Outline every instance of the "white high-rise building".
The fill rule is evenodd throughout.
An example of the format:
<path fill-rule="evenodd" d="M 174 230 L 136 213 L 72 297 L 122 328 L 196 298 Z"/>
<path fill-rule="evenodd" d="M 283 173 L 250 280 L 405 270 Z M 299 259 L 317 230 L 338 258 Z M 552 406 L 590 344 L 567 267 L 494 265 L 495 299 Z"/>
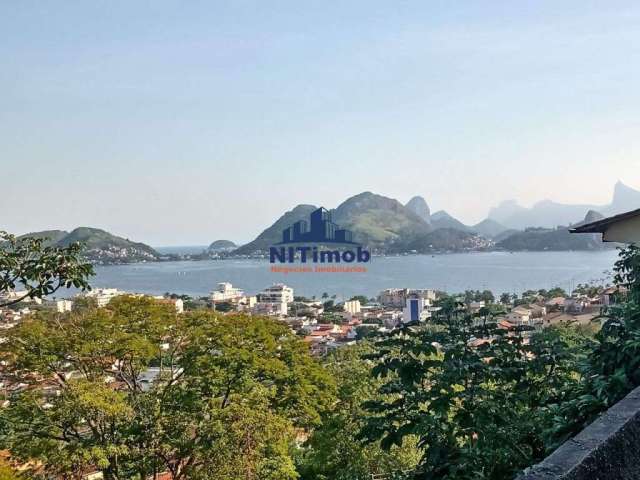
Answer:
<path fill-rule="evenodd" d="M 283 284 L 275 284 L 258 294 L 258 301 L 254 308 L 255 313 L 283 316 L 287 315 L 288 311 L 288 304 L 293 302 L 294 298 L 293 289 Z"/>
<path fill-rule="evenodd" d="M 260 303 L 289 303 L 293 302 L 294 298 L 294 292 L 292 288 L 287 286 L 283 284 L 274 284 L 261 292 L 258 296 Z"/>
<path fill-rule="evenodd" d="M 359 300 L 352 300 L 350 301 L 346 301 L 343 306 L 345 312 L 352 314 L 360 313 L 361 309 L 361 305 Z"/>

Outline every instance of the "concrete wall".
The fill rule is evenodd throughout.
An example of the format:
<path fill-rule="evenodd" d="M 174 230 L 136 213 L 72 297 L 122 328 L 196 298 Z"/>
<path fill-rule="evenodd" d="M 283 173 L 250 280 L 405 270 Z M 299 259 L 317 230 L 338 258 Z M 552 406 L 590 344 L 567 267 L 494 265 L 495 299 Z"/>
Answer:
<path fill-rule="evenodd" d="M 640 244 L 640 216 L 636 216 L 612 224 L 607 228 L 603 235 L 603 241 L 627 243 L 636 243 Z"/>
<path fill-rule="evenodd" d="M 567 441 L 542 462 L 518 477 L 518 480 L 615 480 L 640 479 L 640 387 L 634 390 L 575 437 Z"/>

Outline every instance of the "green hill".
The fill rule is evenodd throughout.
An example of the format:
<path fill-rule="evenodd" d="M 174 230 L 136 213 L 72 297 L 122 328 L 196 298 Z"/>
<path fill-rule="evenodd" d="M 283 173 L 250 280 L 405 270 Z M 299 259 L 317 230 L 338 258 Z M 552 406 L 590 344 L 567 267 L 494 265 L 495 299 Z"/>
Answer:
<path fill-rule="evenodd" d="M 355 241 L 359 242 L 372 248 L 380 248 L 385 249 L 398 242 L 403 242 L 407 239 L 430 232 L 432 228 L 418 215 L 396 200 L 369 192 L 365 192 L 348 199 L 333 211 L 333 221 L 342 227 L 352 230 Z"/>
<path fill-rule="evenodd" d="M 217 240 L 212 242 L 207 249 L 207 251 L 212 252 L 231 250 L 238 247 L 234 242 L 227 240 Z"/>
<path fill-rule="evenodd" d="M 20 237 L 45 238 L 49 240 L 44 244 L 55 246 L 66 246 L 79 241 L 84 247 L 83 254 L 86 259 L 96 264 L 109 264 L 132 263 L 144 261 L 156 261 L 160 259 L 160 254 L 151 247 L 143 243 L 133 242 L 100 229 L 87 227 L 79 227 L 70 232 L 55 230 L 29 233 Z"/>
<path fill-rule="evenodd" d="M 597 234 L 574 234 L 570 233 L 568 227 L 559 227 L 556 229 L 534 228 L 529 228 L 522 232 L 517 232 L 498 242 L 496 247 L 511 251 L 550 251 L 583 250 L 599 250 L 612 248 L 611 244 L 607 244 L 602 242 Z"/>
<path fill-rule="evenodd" d="M 261 252 L 267 252 L 270 246 L 282 241 L 282 231 L 296 222 L 300 220 L 309 220 L 310 213 L 318 207 L 311 205 L 298 205 L 292 210 L 287 212 L 279 218 L 276 222 L 266 229 L 253 241 L 238 248 L 233 253 L 239 255 L 248 255 Z"/>
<path fill-rule="evenodd" d="M 464 224 L 443 210 L 441 210 L 431 215 L 431 224 L 434 229 L 449 229 L 451 228 L 462 231 L 469 231 L 469 227 Z"/>
<path fill-rule="evenodd" d="M 507 231 L 507 228 L 496 221 L 492 219 L 488 218 L 479 223 L 470 227 L 470 230 L 474 232 L 489 238 L 494 238 L 506 231 Z"/>
<path fill-rule="evenodd" d="M 44 246 L 51 246 L 55 245 L 70 233 L 62 230 L 47 230 L 45 231 L 28 233 L 24 235 L 18 237 L 18 239 L 29 238 L 44 239 Z"/>

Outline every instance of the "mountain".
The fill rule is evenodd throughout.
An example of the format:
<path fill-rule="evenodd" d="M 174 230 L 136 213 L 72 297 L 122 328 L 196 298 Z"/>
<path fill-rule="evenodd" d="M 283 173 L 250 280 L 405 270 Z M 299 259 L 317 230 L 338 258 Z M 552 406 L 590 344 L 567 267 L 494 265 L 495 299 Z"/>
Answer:
<path fill-rule="evenodd" d="M 602 219 L 606 217 L 602 214 L 594 210 L 589 210 L 586 215 L 583 221 L 575 225 L 577 226 L 582 224 L 586 224 L 601 220 Z"/>
<path fill-rule="evenodd" d="M 522 229 L 529 227 L 541 227 L 554 228 L 559 225 L 569 225 L 577 218 L 582 218 L 590 210 L 600 212 L 606 216 L 614 215 L 640 207 L 640 192 L 619 181 L 615 184 L 611 203 L 607 205 L 567 204 L 558 203 L 550 200 L 544 200 L 529 208 L 522 207 L 513 200 L 506 201 L 491 209 L 488 217 L 502 224 L 509 228 Z"/>
<path fill-rule="evenodd" d="M 227 240 L 217 240 L 212 242 L 207 249 L 207 251 L 212 252 L 226 251 L 231 250 L 237 248 L 237 246 L 234 242 Z"/>
<path fill-rule="evenodd" d="M 331 211 L 333 221 L 341 227 L 352 231 L 355 241 L 374 249 L 385 249 L 397 242 L 403 242 L 410 238 L 428 233 L 432 230 L 431 226 L 417 214 L 396 200 L 369 192 L 364 192 L 347 199 L 336 208 Z M 292 210 L 285 213 L 276 222 L 266 229 L 253 241 L 238 248 L 232 254 L 248 255 L 267 251 L 270 246 L 281 241 L 283 230 L 299 220 L 309 220 L 310 213 L 318 207 L 311 205 L 299 205 Z"/>
<path fill-rule="evenodd" d="M 296 206 L 293 210 L 288 211 L 269 227 L 259 234 L 257 238 L 251 242 L 240 247 L 232 253 L 242 255 L 246 255 L 255 253 L 268 251 L 270 246 L 282 241 L 282 231 L 296 222 L 300 220 L 304 220 L 309 221 L 309 217 L 312 211 L 317 210 L 317 206 L 301 204 Z"/>
<path fill-rule="evenodd" d="M 472 231 L 488 238 L 494 238 L 509 229 L 495 220 L 488 218 L 473 226 L 469 227 L 471 231 Z"/>
<path fill-rule="evenodd" d="M 432 229 L 429 224 L 413 211 L 409 209 L 396 200 L 369 192 L 364 192 L 348 199 L 338 206 L 332 213 L 333 221 L 342 227 L 351 230 L 354 234 L 354 240 L 373 248 L 385 248 L 394 243 L 414 236 L 429 233 Z"/>
<path fill-rule="evenodd" d="M 503 240 L 517 233 L 521 233 L 521 231 L 516 229 L 508 229 L 493 237 L 493 241 L 497 244 Z"/>
<path fill-rule="evenodd" d="M 553 251 L 578 250 L 600 250 L 614 248 L 615 244 L 602 243 L 600 234 L 573 234 L 569 232 L 569 227 L 558 227 L 554 229 L 538 228 L 529 228 L 522 232 L 519 231 L 497 242 L 497 247 L 512 251 L 526 250 L 531 251 L 545 251 L 549 250 Z M 595 210 L 589 210 L 583 220 L 572 225 L 573 226 L 589 223 L 604 218 L 604 216 Z"/>
<path fill-rule="evenodd" d="M 29 233 L 20 237 L 43 238 L 47 238 L 45 245 L 64 247 L 79 241 L 84 247 L 82 255 L 90 262 L 100 264 L 110 264 L 131 263 L 143 261 L 156 261 L 160 259 L 161 255 L 151 247 L 143 243 L 133 242 L 100 229 L 85 227 L 79 227 L 70 232 L 55 230 Z"/>
<path fill-rule="evenodd" d="M 640 208 L 640 191 L 634 189 L 626 185 L 619 180 L 615 185 L 611 204 L 600 210 L 605 216 L 609 216 Z"/>
<path fill-rule="evenodd" d="M 53 246 L 62 239 L 70 233 L 62 230 L 45 230 L 47 231 L 34 232 L 28 233 L 24 235 L 18 237 L 18 239 L 29 238 L 42 239 L 44 240 L 43 244 L 46 246 Z"/>
<path fill-rule="evenodd" d="M 456 229 L 462 231 L 469 231 L 469 227 L 453 217 L 444 210 L 441 210 L 431 215 L 431 224 L 434 229 L 449 228 Z"/>
<path fill-rule="evenodd" d="M 488 218 L 492 219 L 502 224 L 506 225 L 512 219 L 524 214 L 528 211 L 526 208 L 519 205 L 516 200 L 510 199 L 512 200 L 506 200 L 502 202 L 496 207 L 491 208 L 488 215 Z"/>
<path fill-rule="evenodd" d="M 419 196 L 413 196 L 405 206 L 406 208 L 414 213 L 427 223 L 430 223 L 431 216 L 430 214 L 430 210 L 427 203 L 423 197 Z"/>

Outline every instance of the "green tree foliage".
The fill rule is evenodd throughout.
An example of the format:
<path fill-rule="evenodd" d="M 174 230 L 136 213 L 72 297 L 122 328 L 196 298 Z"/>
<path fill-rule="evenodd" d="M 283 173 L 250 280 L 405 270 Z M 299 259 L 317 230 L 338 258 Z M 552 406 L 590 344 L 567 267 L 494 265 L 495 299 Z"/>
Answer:
<path fill-rule="evenodd" d="M 100 310 L 92 306 L 67 314 L 43 313 L 30 317 L 10 331 L 1 351 L 7 373 L 30 386 L 11 398 L 9 407 L 1 411 L 3 445 L 20 459 L 40 461 L 48 475 L 75 475 L 95 467 L 108 479 L 143 478 L 169 469 L 176 479 L 264 479 L 281 480 L 297 478 L 291 452 L 297 432 L 319 425 L 321 416 L 334 402 L 334 383 L 318 362 L 309 355 L 307 346 L 295 337 L 286 326 L 270 319 L 241 316 L 220 316 L 204 310 L 177 316 L 173 308 L 149 298 L 122 296 Z"/>
<path fill-rule="evenodd" d="M 20 239 L 0 230 L 0 293 L 18 288 L 21 291 L 25 291 L 24 296 L 5 301 L 0 301 L 0 307 L 11 305 L 26 299 L 41 298 L 54 293 L 60 289 L 74 287 L 84 290 L 89 288 L 88 278 L 93 275 L 92 266 L 81 259 L 80 255 L 82 248 L 80 244 L 74 243 L 66 247 L 55 247 L 46 245 L 46 239 L 42 238 L 25 237 Z"/>
<path fill-rule="evenodd" d="M 439 302 L 440 309 L 430 325 L 409 325 L 395 331 L 377 343 L 371 357 L 376 363 L 372 373 L 385 381 L 378 390 L 380 397 L 365 403 L 369 416 L 361 434 L 370 441 L 379 442 L 384 449 L 403 445 L 407 438 L 417 436 L 424 453 L 413 477 L 428 479 L 510 479 L 516 472 L 542 458 L 545 453 L 544 433 L 553 421 L 548 406 L 564 399 L 567 386 L 577 381 L 576 371 L 584 341 L 566 338 L 563 331 L 548 328 L 543 334 L 533 334 L 525 329 L 508 332 L 497 327 L 489 309 L 483 309 L 473 317 L 456 298 L 448 297 Z"/>
<path fill-rule="evenodd" d="M 420 457 L 420 452 L 416 445 L 416 438 L 410 439 L 401 447 L 394 447 L 387 452 L 374 443 L 364 443 L 359 437 L 359 431 L 365 425 L 367 413 L 362 406 L 362 402 L 379 398 L 377 391 L 383 383 L 369 376 L 371 363 L 362 358 L 363 354 L 371 352 L 371 346 L 365 342 L 355 346 L 342 348 L 329 356 L 325 362 L 327 369 L 336 380 L 338 388 L 337 403 L 323 417 L 322 425 L 314 430 L 299 461 L 298 467 L 304 480 L 366 480 L 373 474 L 384 474 L 389 475 L 414 469 Z"/>
<path fill-rule="evenodd" d="M 617 302 L 603 309 L 601 318 L 602 326 L 595 339 L 596 343 L 592 349 L 583 372 L 583 380 L 573 390 L 569 400 L 559 405 L 556 411 L 555 423 L 551 433 L 551 447 L 555 446 L 583 428 L 602 412 L 621 399 L 633 388 L 640 386 L 640 248 L 632 245 L 620 251 L 619 258 L 614 267 L 615 274 L 614 281 L 620 292 Z"/>
<path fill-rule="evenodd" d="M 362 295 L 357 295 L 350 298 L 349 301 L 359 301 L 361 305 L 366 305 L 370 302 L 369 301 L 366 296 Z"/>
<path fill-rule="evenodd" d="M 0 461 L 0 480 L 23 480 L 24 477 L 17 473 L 13 468 L 4 461 Z"/>

